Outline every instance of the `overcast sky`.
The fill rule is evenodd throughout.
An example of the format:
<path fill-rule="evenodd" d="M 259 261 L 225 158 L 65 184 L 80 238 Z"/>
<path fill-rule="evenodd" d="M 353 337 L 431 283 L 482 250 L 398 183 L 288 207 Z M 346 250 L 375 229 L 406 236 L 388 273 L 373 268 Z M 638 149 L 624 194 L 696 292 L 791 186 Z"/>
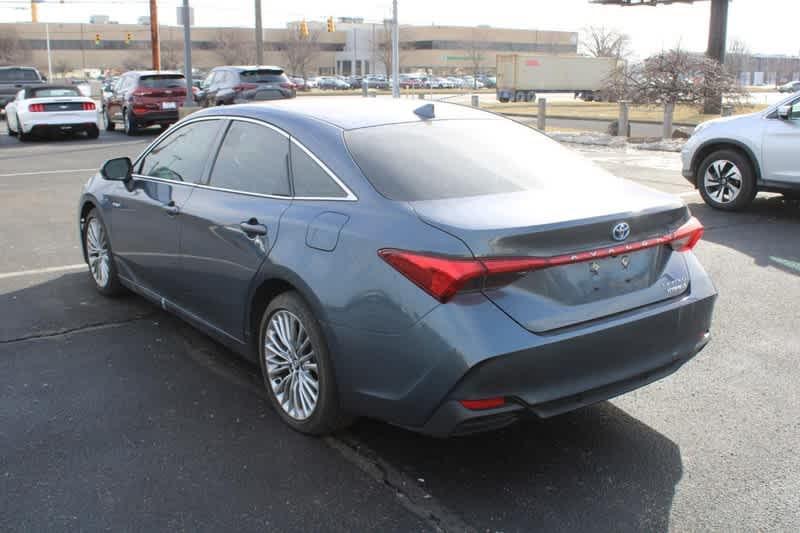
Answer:
<path fill-rule="evenodd" d="M 631 35 L 637 55 L 645 55 L 680 43 L 684 48 L 703 52 L 706 48 L 710 2 L 700 1 L 692 5 L 676 5 L 653 7 L 618 7 L 591 5 L 588 0 L 507 0 L 500 2 L 485 0 L 399 0 L 400 24 L 472 25 L 486 24 L 496 27 L 575 31 L 592 24 L 617 28 Z M 798 55 L 800 51 L 797 22 L 800 18 L 798 0 L 733 0 L 730 7 L 729 38 L 742 38 L 754 52 Z M 329 15 L 362 17 L 369 21 L 379 21 L 391 15 L 391 0 L 262 0 L 264 27 L 283 27 L 288 20 L 322 20 Z M 41 22 L 87 22 L 91 14 L 106 14 L 121 23 L 134 23 L 138 17 L 148 14 L 148 0 L 47 0 L 39 9 Z M 189 0 L 195 11 L 195 24 L 201 26 L 253 26 L 253 0 Z M 30 16 L 26 0 L 0 0 L 0 21 L 26 21 Z M 159 16 L 162 24 L 176 24 L 175 8 L 182 0 L 159 0 Z"/>

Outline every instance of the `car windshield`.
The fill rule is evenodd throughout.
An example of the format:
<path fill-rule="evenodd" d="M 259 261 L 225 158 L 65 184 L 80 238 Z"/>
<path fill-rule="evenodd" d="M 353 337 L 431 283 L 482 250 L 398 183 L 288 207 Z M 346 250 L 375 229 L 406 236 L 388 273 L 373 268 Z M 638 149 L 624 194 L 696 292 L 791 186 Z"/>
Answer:
<path fill-rule="evenodd" d="M 240 75 L 242 82 L 249 83 L 279 83 L 288 81 L 282 70 L 266 69 L 260 69 L 258 70 L 243 71 Z"/>
<path fill-rule="evenodd" d="M 7 68 L 5 69 L 0 69 L 0 82 L 25 81 L 41 81 L 36 71 L 32 69 L 14 68 Z"/>
<path fill-rule="evenodd" d="M 553 186 L 553 180 L 563 179 L 565 186 L 578 186 L 581 177 L 596 171 L 590 163 L 533 129 L 509 120 L 438 120 L 389 125 L 350 130 L 345 133 L 347 145 L 356 163 L 378 192 L 389 199 L 401 201 L 418 201 L 508 193 Z M 498 142 L 486 142 L 493 138 Z"/>
<path fill-rule="evenodd" d="M 65 88 L 38 88 L 30 89 L 29 92 L 30 98 L 59 97 L 73 97 L 82 96 L 79 90 L 75 88 L 63 87 Z"/>
<path fill-rule="evenodd" d="M 139 87 L 155 89 L 185 87 L 185 79 L 183 75 L 177 74 L 170 74 L 166 75 L 160 74 L 162 75 L 149 75 L 141 76 L 139 83 Z"/>

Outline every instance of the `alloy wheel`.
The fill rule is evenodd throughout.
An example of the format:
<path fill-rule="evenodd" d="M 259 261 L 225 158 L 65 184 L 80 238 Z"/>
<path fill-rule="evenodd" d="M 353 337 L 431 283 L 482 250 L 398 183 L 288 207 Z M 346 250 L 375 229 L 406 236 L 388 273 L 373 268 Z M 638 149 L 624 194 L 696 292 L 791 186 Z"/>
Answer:
<path fill-rule="evenodd" d="M 95 281 L 99 287 L 104 287 L 108 284 L 110 271 L 110 262 L 108 244 L 104 228 L 100 221 L 96 218 L 91 218 L 86 229 L 86 249 L 91 273 Z"/>
<path fill-rule="evenodd" d="M 307 420 L 314 412 L 318 402 L 320 381 L 315 351 L 310 338 L 301 320 L 294 314 L 281 308 L 270 317 L 264 339 L 264 356 L 269 382 L 277 402 L 288 416 L 296 420 Z"/>
<path fill-rule="evenodd" d="M 704 176 L 704 187 L 709 197 L 716 202 L 720 204 L 728 204 L 734 202 L 740 194 L 743 184 L 743 179 L 741 171 L 733 162 L 726 160 L 718 160 L 711 163 L 708 167 Z"/>

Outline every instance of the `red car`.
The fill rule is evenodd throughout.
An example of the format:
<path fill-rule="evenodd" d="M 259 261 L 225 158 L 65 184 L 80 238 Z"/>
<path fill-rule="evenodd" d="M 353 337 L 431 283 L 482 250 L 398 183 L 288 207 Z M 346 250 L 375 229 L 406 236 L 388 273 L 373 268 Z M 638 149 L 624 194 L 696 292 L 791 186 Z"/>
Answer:
<path fill-rule="evenodd" d="M 132 71 L 124 73 L 114 86 L 111 95 L 104 100 L 103 108 L 106 130 L 113 131 L 119 123 L 127 135 L 134 135 L 142 128 L 157 125 L 165 129 L 170 125 L 178 121 L 178 108 L 184 105 L 186 94 L 186 81 L 183 75 L 177 72 L 161 71 Z"/>

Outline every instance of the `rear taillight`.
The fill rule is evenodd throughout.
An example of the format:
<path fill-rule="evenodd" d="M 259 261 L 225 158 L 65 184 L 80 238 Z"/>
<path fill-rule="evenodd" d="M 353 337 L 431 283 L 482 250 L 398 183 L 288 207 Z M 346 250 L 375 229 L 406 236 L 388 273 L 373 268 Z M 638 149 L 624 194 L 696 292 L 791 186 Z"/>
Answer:
<path fill-rule="evenodd" d="M 704 233 L 704 227 L 697 218 L 693 217 L 672 234 L 672 238 L 670 244 L 673 249 L 680 252 L 688 251 L 693 249 L 702 237 Z"/>
<path fill-rule="evenodd" d="M 87 111 L 93 111 L 96 109 L 96 105 L 92 102 L 83 102 L 82 105 L 82 110 Z"/>
<path fill-rule="evenodd" d="M 247 83 L 243 83 L 237 85 L 232 88 L 236 92 L 240 92 L 257 88 L 258 86 L 257 84 Z"/>
<path fill-rule="evenodd" d="M 28 107 L 28 111 L 31 112 L 44 112 L 45 110 L 45 105 L 40 103 L 33 103 L 35 104 L 30 104 Z"/>
<path fill-rule="evenodd" d="M 499 408 L 505 405 L 505 398 L 501 397 L 495 397 L 497 398 L 492 398 L 473 400 L 460 400 L 459 403 L 466 408 L 472 410 L 483 410 Z"/>
<path fill-rule="evenodd" d="M 399 272 L 439 301 L 445 303 L 460 291 L 466 288 L 481 288 L 480 281 L 487 282 L 492 278 L 503 281 L 503 276 L 525 273 L 541 269 L 590 261 L 638 251 L 658 246 L 670 245 L 674 251 L 683 252 L 691 250 L 701 238 L 704 230 L 702 224 L 693 217 L 673 233 L 635 242 L 622 244 L 612 247 L 597 249 L 550 257 L 533 257 L 489 258 L 467 259 L 436 256 L 395 249 L 383 249 L 378 251 L 379 256 Z M 513 276 L 506 279 L 505 284 L 513 280 Z"/>
<path fill-rule="evenodd" d="M 292 83 L 286 82 L 280 84 L 280 87 L 287 89 L 295 89 L 296 85 Z"/>

